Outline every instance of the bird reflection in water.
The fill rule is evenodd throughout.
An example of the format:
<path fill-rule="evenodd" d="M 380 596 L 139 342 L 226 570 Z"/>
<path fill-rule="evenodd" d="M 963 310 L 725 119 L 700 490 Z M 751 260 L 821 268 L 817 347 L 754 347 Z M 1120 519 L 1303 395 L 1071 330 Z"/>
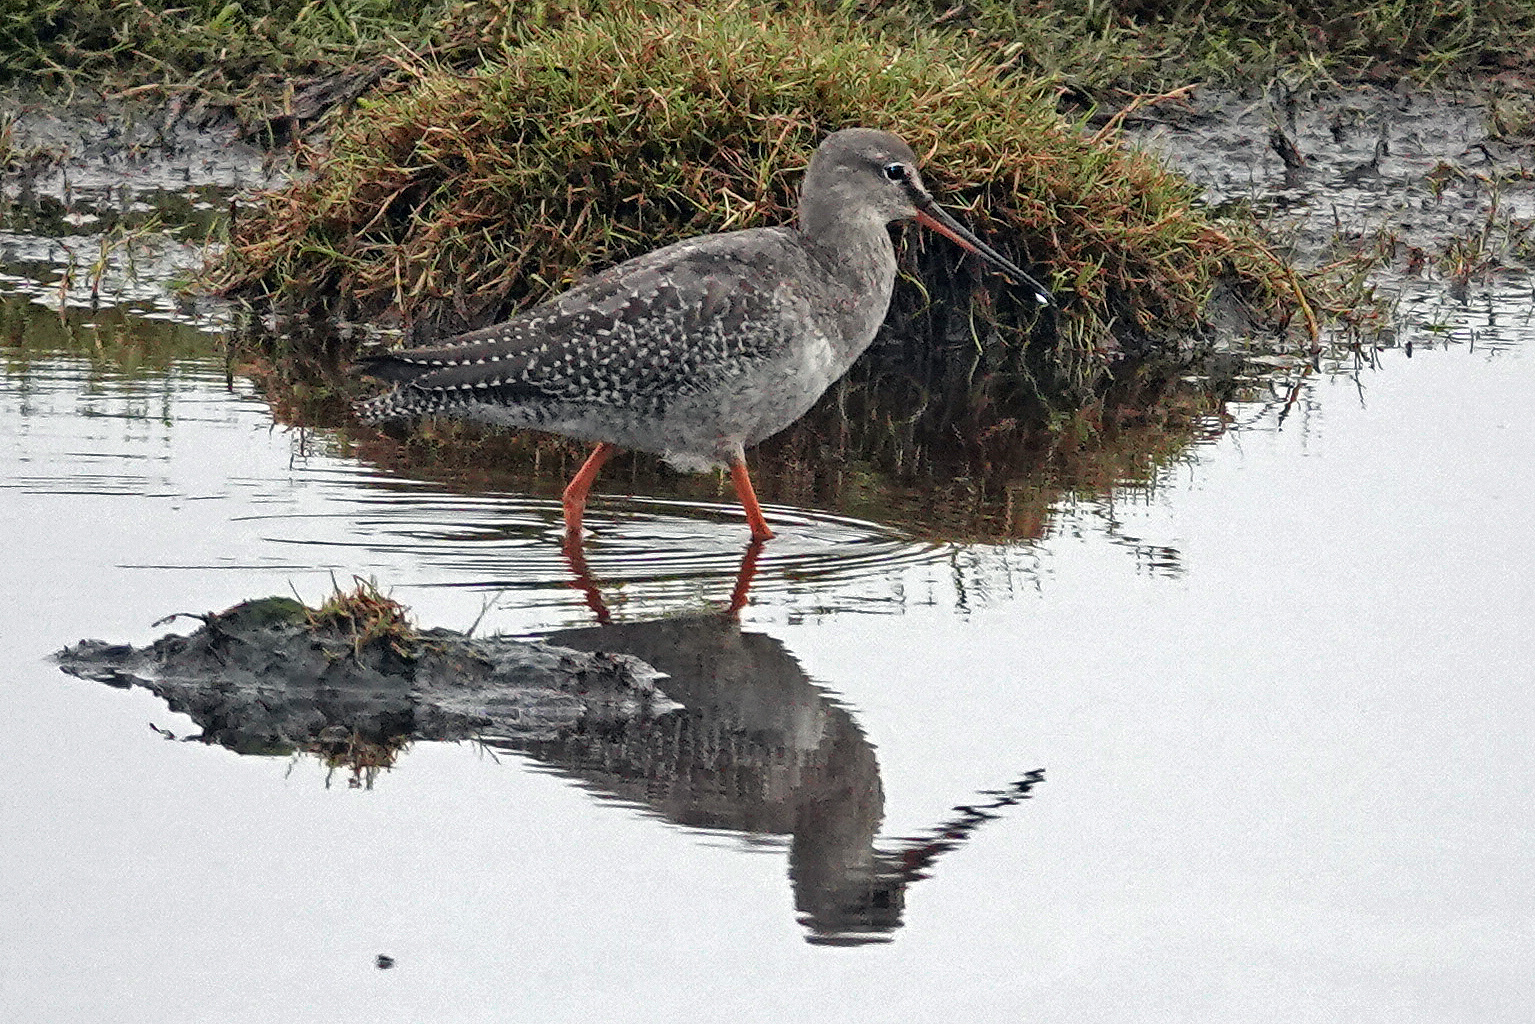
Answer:
<path fill-rule="evenodd" d="M 553 632 L 546 641 L 583 651 L 630 654 L 666 675 L 657 685 L 683 708 L 656 717 L 578 728 L 553 740 L 516 743 L 516 747 L 600 793 L 643 806 L 681 826 L 789 837 L 789 872 L 800 917 L 811 943 L 847 945 L 889 941 L 902 922 L 906 887 L 930 873 L 934 863 L 1002 809 L 1027 798 L 1044 773 L 1031 771 L 1003 790 L 988 792 L 922 834 L 875 845 L 884 812 L 884 795 L 875 750 L 847 708 L 809 679 L 795 657 L 774 637 L 742 629 L 737 617 L 756 569 L 761 544 L 746 549 L 727 611 L 650 621 L 614 623 L 579 550 L 570 554 L 577 581 L 601 625 Z"/>

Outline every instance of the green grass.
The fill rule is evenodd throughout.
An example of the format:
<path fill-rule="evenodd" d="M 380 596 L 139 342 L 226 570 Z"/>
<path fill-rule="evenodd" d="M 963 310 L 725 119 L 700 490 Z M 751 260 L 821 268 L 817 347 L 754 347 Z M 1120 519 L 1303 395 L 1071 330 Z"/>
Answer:
<path fill-rule="evenodd" d="M 1094 95 L 1108 90 L 1159 91 L 1198 81 L 1230 84 L 1262 80 L 1289 69 L 1335 77 L 1413 77 L 1423 80 L 1530 69 L 1535 61 L 1535 0 L 1392 0 L 1370 4 L 1340 0 L 1229 2 L 1214 0 L 973 0 L 957 4 L 947 0 L 800 0 L 753 6 L 753 10 L 799 18 L 832 11 L 909 40 L 935 30 L 988 61 L 1033 77 L 1052 76 Z M 111 89 L 196 90 L 216 102 L 244 109 L 281 107 L 289 80 L 361 64 L 388 63 L 406 50 L 460 62 L 515 44 L 570 17 L 628 11 L 663 15 L 679 5 L 648 0 L 469 0 L 186 0 L 170 6 L 137 0 L 9 0 L 0 11 L 0 78 L 35 77 L 54 84 Z"/>
<path fill-rule="evenodd" d="M 305 310 L 325 306 L 362 318 L 393 311 L 432 334 L 489 322 L 545 298 L 598 268 L 688 235 L 790 221 L 803 164 L 826 132 L 859 124 L 896 130 L 926 159 L 925 176 L 938 197 L 1020 262 L 1038 269 L 1066 301 L 1058 336 L 1045 338 L 1026 298 L 1003 288 L 971 298 L 973 279 L 955 272 L 955 253 L 939 239 L 908 245 L 921 280 L 959 303 L 934 301 L 910 280 L 896 302 L 919 336 L 968 335 L 965 343 L 1002 362 L 1051 343 L 1048 360 L 1080 384 L 1102 370 L 1105 338 L 1129 347 L 1189 330 L 1218 282 L 1233 282 L 1272 320 L 1307 308 L 1293 278 L 1242 224 L 1216 221 L 1200 208 L 1196 189 L 1143 155 L 1120 148 L 1112 131 L 1094 133 L 1055 114 L 1053 85 L 1010 75 L 936 34 L 906 45 L 834 14 L 764 19 L 752 8 L 733 6 L 570 18 L 470 71 L 418 64 L 410 80 L 361 104 L 300 177 L 237 222 L 217 281 L 224 289 Z"/>
<path fill-rule="evenodd" d="M 71 94 L 98 93 L 116 98 L 155 96 L 174 102 L 228 110 L 249 127 L 293 111 L 295 96 L 309 80 L 324 79 L 365 68 L 387 69 L 403 38 L 424 47 L 447 38 L 447 0 L 248 0 L 188 0 L 170 5 L 134 0 L 11 0 L 0 14 L 0 81 L 23 81 Z"/>
<path fill-rule="evenodd" d="M 5 71 L 104 77 L 134 69 L 140 79 L 182 81 L 215 76 L 227 83 L 266 72 L 291 72 L 308 64 L 339 58 L 352 58 L 387 46 L 393 37 L 430 28 L 441 16 L 447 2 L 376 0 L 187 0 L 174 4 L 155 4 L 137 0 L 12 0 L 0 16 L 0 51 L 6 55 Z"/>
<path fill-rule="evenodd" d="M 904 31 L 936 24 L 1028 75 L 1052 74 L 1094 95 L 1110 90 L 1161 91 L 1196 82 L 1235 85 L 1262 81 L 1284 72 L 1340 79 L 1364 78 L 1390 81 L 1403 76 L 1426 82 L 1535 69 L 1535 0 L 1389 0 L 1377 4 L 1348 0 L 1252 0 L 972 0 L 958 5 L 947 0 L 911 0 L 895 5 L 872 0 L 849 0 L 841 5 L 868 20 Z"/>

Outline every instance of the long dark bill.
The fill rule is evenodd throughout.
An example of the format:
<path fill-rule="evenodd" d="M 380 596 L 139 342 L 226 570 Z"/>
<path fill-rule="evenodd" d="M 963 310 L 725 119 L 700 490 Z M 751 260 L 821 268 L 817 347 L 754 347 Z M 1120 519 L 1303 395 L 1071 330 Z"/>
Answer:
<path fill-rule="evenodd" d="M 981 240 L 940 207 L 926 192 L 918 188 L 908 188 L 907 192 L 916 208 L 919 223 L 947 237 L 966 250 L 978 256 L 1020 284 L 1033 289 L 1036 301 L 1045 306 L 1053 305 L 1053 298 L 1049 290 L 1025 272 Z"/>

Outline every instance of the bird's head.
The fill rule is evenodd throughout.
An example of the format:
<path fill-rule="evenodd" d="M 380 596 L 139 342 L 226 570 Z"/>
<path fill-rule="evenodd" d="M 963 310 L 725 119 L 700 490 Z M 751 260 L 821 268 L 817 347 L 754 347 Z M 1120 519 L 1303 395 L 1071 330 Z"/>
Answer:
<path fill-rule="evenodd" d="M 1031 289 L 1041 306 L 1054 303 L 1049 290 L 980 239 L 937 205 L 921 179 L 915 154 L 900 138 L 884 131 L 854 127 L 833 133 L 822 142 L 811 160 L 802 189 L 800 207 L 801 229 L 814 238 L 835 223 L 863 221 L 884 225 L 896 221 L 913 219 L 955 242 L 1019 284 Z"/>

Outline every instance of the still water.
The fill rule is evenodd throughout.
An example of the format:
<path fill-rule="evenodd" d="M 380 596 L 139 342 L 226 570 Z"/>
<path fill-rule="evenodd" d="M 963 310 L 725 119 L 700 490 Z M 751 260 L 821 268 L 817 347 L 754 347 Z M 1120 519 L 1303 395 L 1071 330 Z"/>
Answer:
<path fill-rule="evenodd" d="M 768 748 L 826 756 L 762 769 L 751 792 L 681 778 L 663 792 L 611 750 L 417 742 L 366 789 L 308 756 L 258 758 L 191 741 L 200 728 L 146 693 L 63 676 L 48 655 L 86 636 L 142 644 L 167 631 L 158 618 L 294 592 L 313 604 L 354 575 L 374 578 L 427 624 L 555 637 L 578 647 L 612 642 L 558 551 L 558 504 L 511 493 L 461 494 L 360 466 L 325 436 L 284 430 L 195 327 L 121 312 L 60 318 L 23 294 L 6 299 L 0 403 L 0 519 L 4 524 L 4 829 L 0 831 L 0 1020 L 21 1022 L 514 1021 L 1520 1021 L 1535 1003 L 1535 686 L 1528 654 L 1535 620 L 1535 337 L 1528 280 L 1482 288 L 1467 307 L 1407 296 L 1417 344 L 1274 384 L 1274 400 L 1233 405 L 1230 427 L 1143 483 L 1058 501 L 1042 538 L 1005 544 L 951 544 L 810 510 L 768 509 L 775 526 L 737 630 L 710 613 L 727 603 L 747 533 L 732 507 L 604 498 L 589 510 L 591 575 L 621 634 L 669 671 L 685 697 L 721 706 Z M 138 358 L 104 357 L 90 339 L 109 330 Z M 854 921 L 835 897 L 849 878 L 863 887 Z M 751 757 L 716 750 L 713 763 L 737 769 Z"/>

